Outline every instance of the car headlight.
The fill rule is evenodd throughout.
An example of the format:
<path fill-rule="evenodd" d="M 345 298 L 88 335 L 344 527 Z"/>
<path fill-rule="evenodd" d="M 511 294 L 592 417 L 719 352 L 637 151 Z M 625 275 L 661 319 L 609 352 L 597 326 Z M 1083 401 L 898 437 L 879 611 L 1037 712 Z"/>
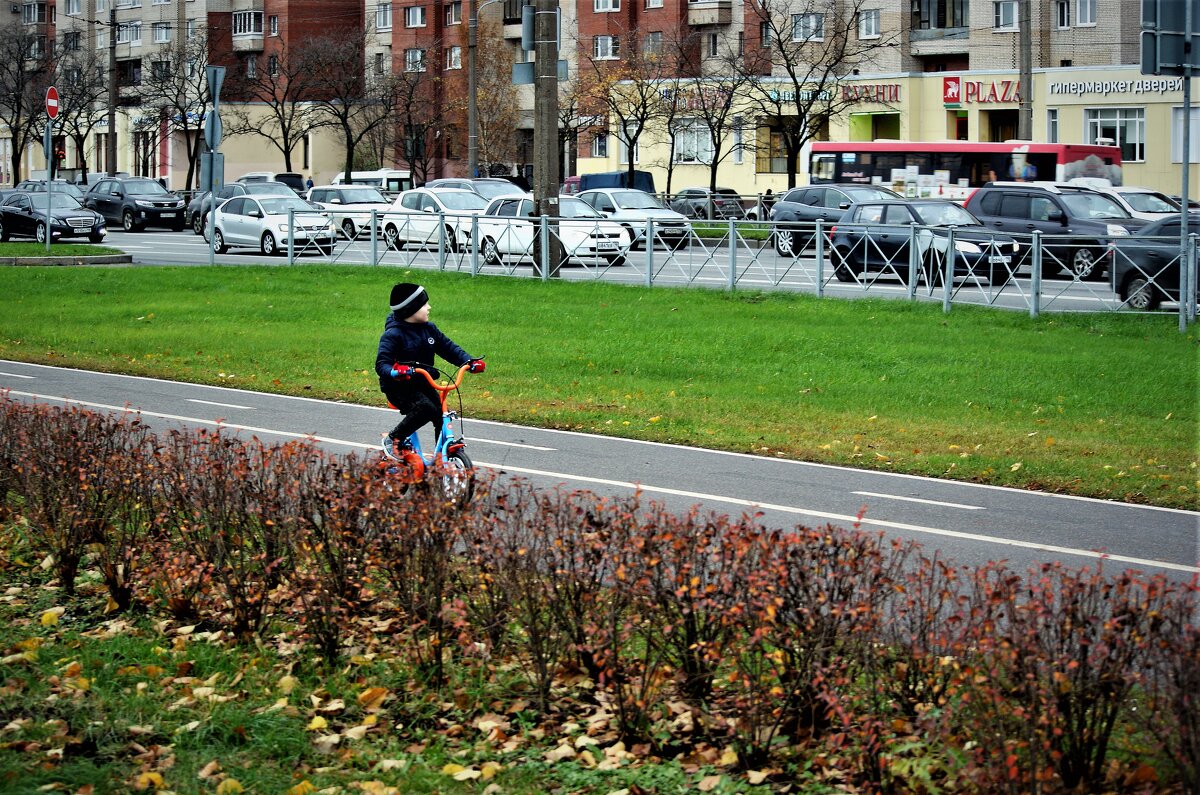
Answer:
<path fill-rule="evenodd" d="M 981 253 L 981 248 L 976 243 L 964 240 L 955 240 L 955 247 L 956 251 L 966 253 L 977 254 Z"/>
<path fill-rule="evenodd" d="M 1129 235 L 1129 231 L 1124 226 L 1117 224 L 1107 224 L 1107 231 L 1108 235 L 1121 236 Z"/>
<path fill-rule="evenodd" d="M 282 232 L 289 232 L 289 227 L 287 223 L 279 223 L 277 226 L 278 230 Z"/>
<path fill-rule="evenodd" d="M 155 205 L 150 201 L 136 200 L 135 203 L 137 206 L 151 208 Z"/>

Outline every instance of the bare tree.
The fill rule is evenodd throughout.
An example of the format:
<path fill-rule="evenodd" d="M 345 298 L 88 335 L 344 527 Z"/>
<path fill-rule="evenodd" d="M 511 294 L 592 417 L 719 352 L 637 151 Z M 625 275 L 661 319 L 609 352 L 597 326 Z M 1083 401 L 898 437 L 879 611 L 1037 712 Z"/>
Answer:
<path fill-rule="evenodd" d="M 135 140 L 135 151 L 143 152 L 156 144 L 159 136 L 178 133 L 182 138 L 189 162 L 185 184 L 190 189 L 197 179 L 205 110 L 212 104 L 206 74 L 208 47 L 207 38 L 201 34 L 189 39 L 164 44 L 149 55 L 150 69 L 143 67 L 138 92 L 143 110 L 140 123 L 135 120 L 135 132 L 142 132 L 141 144 Z"/>
<path fill-rule="evenodd" d="M 838 80 L 856 69 L 870 66 L 876 57 L 896 45 L 899 33 L 872 28 L 870 35 L 860 35 L 860 26 L 873 19 L 878 26 L 878 4 L 870 0 L 762 0 L 746 5 L 746 28 L 757 25 L 762 41 L 748 55 L 743 65 L 747 74 L 769 74 L 776 79 L 756 81 L 757 90 L 750 93 L 750 99 L 783 143 L 789 188 L 795 186 L 801 148 L 828 127 L 830 119 L 843 113 L 858 100 L 851 92 L 843 92 Z"/>
<path fill-rule="evenodd" d="M 512 82 L 513 50 L 504 41 L 500 25 L 494 20 L 480 21 L 477 55 L 477 132 L 478 160 L 481 165 L 503 162 L 511 164 L 517 160 L 519 131 L 521 116 L 518 92 Z"/>
<path fill-rule="evenodd" d="M 7 127 L 12 141 L 11 165 L 13 184 L 21 180 L 21 164 L 26 147 L 41 135 L 48 120 L 44 107 L 45 94 L 52 78 L 52 66 L 45 37 L 26 32 L 23 28 L 13 26 L 0 31 L 0 123 Z"/>
<path fill-rule="evenodd" d="M 65 52 L 57 65 L 56 85 L 60 96 L 59 114 L 56 121 L 61 132 L 74 143 L 82 164 L 82 175 L 86 178 L 88 171 L 87 158 L 81 155 L 85 152 L 88 137 L 107 119 L 106 111 L 108 90 L 106 53 L 103 58 L 95 48 L 86 47 L 79 50 Z"/>
<path fill-rule="evenodd" d="M 224 106 L 222 114 L 225 128 L 229 135 L 253 135 L 263 138 L 283 155 L 284 171 L 293 171 L 292 159 L 295 148 L 314 130 L 322 124 L 322 118 L 311 100 L 313 89 L 304 54 L 297 48 L 289 47 L 282 38 L 271 38 L 272 47 L 256 65 L 255 71 L 247 75 L 245 68 L 227 83 L 229 95 L 250 104 L 232 104 Z"/>
<path fill-rule="evenodd" d="M 558 112 L 559 144 L 560 151 L 569 145 L 569 154 L 561 159 L 559 179 L 560 183 L 565 179 L 568 169 L 574 172 L 577 159 L 577 144 L 579 136 L 584 130 L 592 125 L 591 118 L 583 115 L 581 110 L 585 102 L 582 82 L 579 77 L 577 70 L 573 70 L 567 81 L 559 83 Z"/>
<path fill-rule="evenodd" d="M 414 184 L 422 184 L 433 177 L 432 168 L 434 160 L 441 156 L 441 147 L 448 129 L 447 119 L 454 117 L 457 107 L 446 105 L 442 79 L 427 70 L 406 71 L 396 75 L 396 119 L 401 141 L 401 154 L 410 171 Z"/>
<path fill-rule="evenodd" d="M 393 74 L 368 72 L 365 68 L 367 41 L 366 32 L 360 29 L 347 29 L 309 40 L 303 52 L 300 67 L 307 73 L 314 109 L 321 123 L 338 131 L 341 135 L 345 150 L 344 172 L 348 178 L 354 168 L 356 150 L 363 141 L 379 128 L 394 124 L 397 81 Z M 422 51 L 422 57 L 414 59 L 405 66 L 423 70 L 430 68 Z"/>

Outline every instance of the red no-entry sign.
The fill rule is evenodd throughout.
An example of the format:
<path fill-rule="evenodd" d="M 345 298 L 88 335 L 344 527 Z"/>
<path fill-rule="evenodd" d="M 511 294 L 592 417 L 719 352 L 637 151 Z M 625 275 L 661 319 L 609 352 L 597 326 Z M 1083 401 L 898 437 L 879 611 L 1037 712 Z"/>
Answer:
<path fill-rule="evenodd" d="M 50 119 L 55 119 L 59 111 L 59 96 L 55 86 L 50 86 L 47 90 L 45 103 L 46 107 L 46 111 Z"/>

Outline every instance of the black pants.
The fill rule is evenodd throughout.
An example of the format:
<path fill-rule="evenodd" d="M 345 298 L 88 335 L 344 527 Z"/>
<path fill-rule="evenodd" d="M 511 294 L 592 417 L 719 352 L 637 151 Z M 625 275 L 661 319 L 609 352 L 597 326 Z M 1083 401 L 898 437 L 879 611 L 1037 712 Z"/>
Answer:
<path fill-rule="evenodd" d="M 382 390 L 390 403 L 403 413 L 402 419 L 389 434 L 393 440 L 403 441 L 426 424 L 432 424 L 434 428 L 435 440 L 440 437 L 442 412 L 437 394 L 428 384 L 414 383 L 402 386 L 393 384 Z"/>

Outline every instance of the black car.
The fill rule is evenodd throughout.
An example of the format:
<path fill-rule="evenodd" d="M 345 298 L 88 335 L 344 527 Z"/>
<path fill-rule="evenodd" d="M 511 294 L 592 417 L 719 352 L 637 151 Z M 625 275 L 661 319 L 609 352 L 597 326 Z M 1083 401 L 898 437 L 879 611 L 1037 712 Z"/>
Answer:
<path fill-rule="evenodd" d="M 75 184 L 56 178 L 53 182 L 53 192 L 67 194 L 82 202 L 85 193 Z M 31 192 L 47 192 L 47 181 L 43 179 L 31 179 L 22 181 L 15 186 L 16 190 Z"/>
<path fill-rule="evenodd" d="M 252 194 L 292 197 L 296 195 L 295 191 L 287 184 L 275 181 L 229 182 L 218 189 L 216 203 L 220 204 L 225 200 L 236 196 Z M 196 235 L 203 235 L 206 218 L 213 205 L 213 200 L 209 191 L 196 193 L 187 205 L 186 216 L 186 223 Z"/>
<path fill-rule="evenodd" d="M 739 193 L 729 188 L 717 188 L 715 192 L 701 186 L 681 189 L 669 203 L 669 208 L 690 218 L 708 219 L 710 207 L 713 219 L 733 219 L 738 220 L 747 218 Z"/>
<path fill-rule="evenodd" d="M 87 237 L 92 243 L 99 243 L 104 239 L 107 230 L 104 219 L 96 212 L 83 208 L 76 199 L 65 193 L 31 193 L 22 191 L 9 194 L 0 205 L 0 241 L 7 241 L 13 236 L 32 237 L 41 243 L 46 242 L 48 206 L 50 219 L 49 230 L 52 240 L 70 237 Z"/>
<path fill-rule="evenodd" d="M 1050 183 L 992 182 L 984 185 L 971 194 L 964 206 L 988 227 L 1001 231 L 1026 235 L 1039 231 L 1050 238 L 1044 241 L 1042 261 L 1045 274 L 1054 274 L 1056 269 L 1074 279 L 1100 279 L 1104 276 L 1109 239 L 1132 233 L 1146 225 L 1149 221 L 1132 217 L 1116 200 L 1102 193 L 1082 186 Z"/>
<path fill-rule="evenodd" d="M 909 275 L 910 240 L 915 241 L 918 252 L 918 280 L 923 276 L 927 283 L 935 284 L 942 281 L 945 258 L 949 251 L 949 228 L 954 228 L 954 267 L 956 276 L 974 276 L 988 279 L 992 286 L 1004 285 L 1010 279 L 1014 258 L 1022 248 L 1012 237 L 990 231 L 962 207 L 951 201 L 929 199 L 908 201 L 898 200 L 857 203 L 850 206 L 830 231 L 830 260 L 839 281 L 852 282 L 865 272 L 878 271 L 907 282 Z"/>
<path fill-rule="evenodd" d="M 783 256 L 797 256 L 815 244 L 814 234 L 816 221 L 834 222 L 840 219 L 852 204 L 860 202 L 897 200 L 904 198 L 885 187 L 859 184 L 821 184 L 791 189 L 775 202 L 769 216 L 776 224 L 774 231 L 774 245 L 777 253 Z"/>
<path fill-rule="evenodd" d="M 125 231 L 139 231 L 148 226 L 163 227 L 178 231 L 185 227 L 185 203 L 180 197 L 168 191 L 158 181 L 144 177 L 104 178 L 91 187 L 85 196 L 84 205 L 98 212 L 108 220 L 118 222 Z"/>
<path fill-rule="evenodd" d="M 1154 310 L 1164 301 L 1178 301 L 1180 293 L 1180 262 L 1184 255 L 1180 237 L 1181 226 L 1179 217 L 1163 219 L 1152 223 L 1130 236 L 1116 239 L 1112 242 L 1110 267 L 1113 288 L 1125 305 L 1134 310 Z M 1200 234 L 1200 218 L 1189 215 L 1188 229 L 1191 234 Z"/>

